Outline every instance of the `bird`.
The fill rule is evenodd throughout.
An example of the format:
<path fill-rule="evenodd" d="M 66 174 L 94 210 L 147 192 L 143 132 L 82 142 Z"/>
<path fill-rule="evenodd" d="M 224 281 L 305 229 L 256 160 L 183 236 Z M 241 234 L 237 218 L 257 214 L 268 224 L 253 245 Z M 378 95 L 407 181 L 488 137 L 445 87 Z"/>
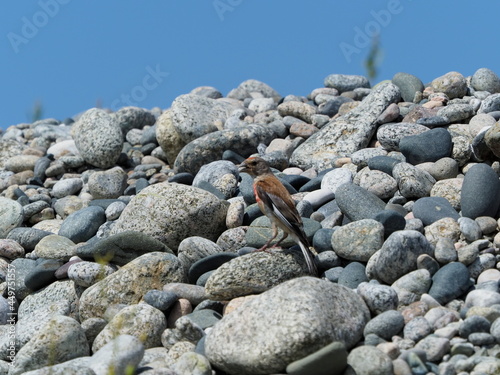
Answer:
<path fill-rule="evenodd" d="M 254 178 L 253 189 L 257 203 L 263 214 L 267 216 L 270 220 L 273 232 L 271 238 L 258 251 L 263 251 L 267 249 L 272 241 L 278 236 L 278 228 L 282 229 L 283 233 L 283 237 L 275 244 L 271 247 L 277 247 L 285 239 L 289 236 L 299 245 L 306 261 L 309 272 L 314 275 L 317 275 L 317 269 L 314 260 L 314 254 L 310 248 L 309 242 L 304 232 L 302 219 L 296 208 L 293 200 L 289 192 L 277 177 L 273 173 L 267 161 L 260 157 L 255 156 L 248 158 L 238 165 L 238 171 L 247 173 Z"/>

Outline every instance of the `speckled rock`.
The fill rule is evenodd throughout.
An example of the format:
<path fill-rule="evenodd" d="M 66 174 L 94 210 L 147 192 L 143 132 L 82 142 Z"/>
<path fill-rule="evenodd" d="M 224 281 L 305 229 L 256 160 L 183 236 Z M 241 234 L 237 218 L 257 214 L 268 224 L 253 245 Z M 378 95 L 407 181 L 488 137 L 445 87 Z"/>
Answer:
<path fill-rule="evenodd" d="M 422 254 L 427 254 L 432 256 L 434 251 L 433 247 L 425 237 L 421 233 L 412 230 L 396 231 L 388 237 L 379 251 L 374 254 L 369 261 L 374 263 L 373 271 L 376 278 L 386 283 L 391 284 L 400 277 L 416 269 L 418 256 Z"/>
<path fill-rule="evenodd" d="M 183 239 L 192 236 L 201 236 L 215 241 L 225 228 L 225 219 L 228 203 L 220 200 L 212 194 L 197 188 L 179 184 L 161 183 L 149 186 L 133 197 L 112 229 L 110 234 L 116 234 L 126 231 L 136 231 L 143 232 L 157 239 L 175 251 Z"/>
<path fill-rule="evenodd" d="M 61 363 L 69 360 L 75 358 L 89 355 L 89 347 L 84 332 L 77 321 L 69 317 L 56 315 L 21 348 L 16 355 L 14 364 L 9 373 L 15 375 L 22 374 L 30 370 L 38 369 L 47 365 Z"/>
<path fill-rule="evenodd" d="M 399 143 L 404 137 L 416 135 L 429 131 L 429 129 L 425 126 L 414 123 L 406 122 L 401 122 L 399 123 L 389 123 L 382 125 L 378 128 L 376 133 L 377 139 L 385 150 L 390 151 L 399 151 Z"/>
<path fill-rule="evenodd" d="M 114 166 L 122 150 L 123 140 L 123 136 L 117 118 L 101 109 L 93 108 L 84 113 L 73 127 L 72 131 L 75 143 L 81 155 L 86 162 L 98 168 L 106 168 Z"/>
<path fill-rule="evenodd" d="M 467 92 L 467 85 L 466 80 L 463 75 L 457 72 L 450 72 L 446 74 L 433 80 L 431 84 L 432 89 L 436 92 L 441 92 L 447 95 L 450 99 L 463 97 Z"/>
<path fill-rule="evenodd" d="M 115 167 L 105 171 L 97 171 L 91 174 L 88 181 L 88 188 L 90 193 L 94 199 L 110 199 L 117 198 L 122 195 L 126 187 L 127 174 L 119 167 Z"/>
<path fill-rule="evenodd" d="M 471 79 L 471 86 L 477 91 L 486 91 L 492 94 L 500 92 L 500 78 L 491 70 L 487 68 L 479 68 L 473 75 Z"/>
<path fill-rule="evenodd" d="M 345 259 L 355 261 L 367 262 L 374 253 L 381 248 L 384 241 L 384 228 L 382 224 L 372 219 L 363 219 L 341 226 L 336 229 L 331 238 L 332 247 L 336 254 Z"/>
<path fill-rule="evenodd" d="M 288 280 L 307 274 L 307 268 L 301 250 L 273 250 L 272 253 L 264 252 L 254 252 L 241 257 L 236 258 L 220 266 L 208 279 L 205 288 L 208 298 L 215 300 L 226 300 L 250 294 L 260 293 Z"/>
<path fill-rule="evenodd" d="M 23 210 L 21 205 L 17 202 L 13 200 L 2 197 L 0 197 L 0 238 L 6 238 L 9 232 L 13 229 L 21 225 L 23 221 Z"/>
<path fill-rule="evenodd" d="M 325 281 L 307 277 L 287 281 L 247 302 L 243 308 L 233 311 L 212 328 L 205 341 L 206 355 L 212 364 L 230 374 L 267 374 L 283 371 L 288 364 L 320 349 L 333 341 L 341 341 L 350 349 L 361 337 L 363 328 L 369 317 L 369 312 L 359 296 L 347 288 Z M 293 339 L 288 335 L 292 326 L 296 333 Z M 237 340 L 240 344 L 236 346 L 232 344 L 232 340 Z M 282 304 L 283 297 L 290 301 L 286 304 Z M 275 323 L 278 316 L 280 324 Z"/>
<path fill-rule="evenodd" d="M 145 303 L 128 306 L 119 311 L 97 336 L 92 346 L 92 352 L 96 352 L 115 337 L 124 334 L 131 335 L 141 340 L 145 348 L 150 348 L 160 346 L 161 342 L 160 338 L 162 332 L 167 328 L 167 322 L 164 314 L 159 310 Z"/>
<path fill-rule="evenodd" d="M 376 130 L 376 120 L 380 115 L 390 104 L 399 100 L 400 96 L 399 88 L 391 83 L 386 83 L 378 86 L 366 97 L 358 107 L 324 126 L 316 133 L 309 138 L 294 151 L 290 160 L 291 165 L 299 166 L 304 169 L 315 167 L 322 170 L 333 166 L 332 162 L 335 158 L 349 155 L 353 152 L 363 148 L 367 146 L 372 136 Z"/>
<path fill-rule="evenodd" d="M 79 313 L 82 321 L 92 317 L 102 317 L 106 309 L 110 304 L 117 303 L 126 303 L 131 304 L 138 303 L 143 296 L 148 290 L 155 289 L 162 289 L 163 285 L 170 282 L 180 282 L 184 281 L 184 273 L 181 265 L 177 258 L 171 254 L 165 253 L 153 252 L 142 256 L 132 261 L 104 279 L 85 290 L 80 299 Z"/>
<path fill-rule="evenodd" d="M 94 371 L 96 375 L 113 373 L 117 374 L 124 374 L 128 371 L 134 371 L 137 367 L 144 355 L 144 346 L 139 339 L 130 335 L 120 335 L 109 342 L 93 355 L 89 366 Z"/>
<path fill-rule="evenodd" d="M 403 162 L 395 165 L 393 169 L 393 176 L 398 183 L 400 193 L 406 198 L 419 198 L 429 196 L 432 188 L 436 181 L 428 172 L 419 169 L 408 163 Z"/>
<path fill-rule="evenodd" d="M 257 151 L 257 146 L 261 143 L 268 144 L 275 136 L 272 128 L 268 126 L 264 126 L 254 124 L 235 129 L 227 129 L 213 132 L 200 137 L 192 141 L 180 150 L 175 160 L 174 167 L 177 172 L 189 172 L 195 175 L 202 166 L 216 160 L 220 160 L 222 153 L 226 150 L 231 149 L 238 150 L 241 155 L 245 157 L 249 156 Z"/>

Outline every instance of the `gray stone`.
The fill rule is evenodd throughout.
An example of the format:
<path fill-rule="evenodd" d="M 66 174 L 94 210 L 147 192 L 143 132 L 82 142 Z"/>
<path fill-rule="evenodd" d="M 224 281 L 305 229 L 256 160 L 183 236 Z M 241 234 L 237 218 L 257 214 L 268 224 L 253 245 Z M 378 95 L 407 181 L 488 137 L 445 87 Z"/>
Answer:
<path fill-rule="evenodd" d="M 290 164 L 306 169 L 312 167 L 322 170 L 333 166 L 333 160 L 339 157 L 347 156 L 356 151 L 366 147 L 377 129 L 377 120 L 380 115 L 390 104 L 399 100 L 400 96 L 399 88 L 391 83 L 386 83 L 378 86 L 362 101 L 360 105 L 343 116 L 341 116 L 323 127 L 295 149 L 290 160 Z"/>
<path fill-rule="evenodd" d="M 390 175 L 384 172 L 377 170 L 370 170 L 369 168 L 365 168 L 356 174 L 355 182 L 361 187 L 374 194 L 381 199 L 388 199 L 392 198 L 398 189 L 398 185 L 396 180 Z"/>
<path fill-rule="evenodd" d="M 174 364 L 173 369 L 178 375 L 211 375 L 212 371 L 210 363 L 207 358 L 197 353 L 193 352 L 187 352 L 182 355 Z"/>
<path fill-rule="evenodd" d="M 393 310 L 388 310 L 381 313 L 369 321 L 364 328 L 364 332 L 363 333 L 365 337 L 370 334 L 375 334 L 380 337 L 386 340 L 391 340 L 393 335 L 398 335 L 402 330 L 404 326 L 404 318 L 400 311 Z"/>
<path fill-rule="evenodd" d="M 192 94 L 185 94 L 176 98 L 172 104 L 171 109 L 173 125 L 182 140 L 186 144 L 204 135 L 221 129 L 222 125 L 230 115 L 233 110 L 236 109 L 234 105 L 222 100 L 218 100 Z"/>
<path fill-rule="evenodd" d="M 106 168 L 114 166 L 122 150 L 123 140 L 123 135 L 116 117 L 107 113 L 103 109 L 92 108 L 84 113 L 73 127 L 73 136 L 77 147 L 81 155 L 87 163 L 99 168 Z"/>
<path fill-rule="evenodd" d="M 360 375 L 380 375 L 393 374 L 393 365 L 390 357 L 385 353 L 373 346 L 363 345 L 352 350 L 349 354 L 347 360 L 348 365 L 352 368 L 355 374 Z"/>
<path fill-rule="evenodd" d="M 117 219 L 121 214 L 125 208 L 126 207 L 126 203 L 121 201 L 117 201 L 112 203 L 105 209 L 105 214 L 107 221 L 112 221 Z"/>
<path fill-rule="evenodd" d="M 433 247 L 425 237 L 419 232 L 412 230 L 405 230 L 395 232 L 388 237 L 382 246 L 380 250 L 375 253 L 369 261 L 374 263 L 374 271 L 376 278 L 390 285 L 399 278 L 407 273 L 416 269 L 418 256 L 422 254 L 427 254 L 432 256 L 434 251 Z"/>
<path fill-rule="evenodd" d="M 64 261 L 68 261 L 72 256 L 76 255 L 75 243 L 69 239 L 65 237 L 53 234 L 55 235 L 49 235 L 41 239 L 39 243 L 35 247 L 33 254 L 40 258 L 57 259 Z"/>
<path fill-rule="evenodd" d="M 251 124 L 246 126 L 233 129 L 226 129 L 209 133 L 194 140 L 185 146 L 180 150 L 173 164 L 176 172 L 187 172 L 196 174 L 202 166 L 216 160 L 220 160 L 224 151 L 229 150 L 238 150 L 240 155 L 247 157 L 256 152 L 258 145 L 262 143 L 267 144 L 276 136 L 272 127 L 254 124 Z"/>
<path fill-rule="evenodd" d="M 369 312 L 359 296 L 347 288 L 325 281 L 308 277 L 302 277 L 285 282 L 245 303 L 245 309 L 237 309 L 227 315 L 211 329 L 205 341 L 206 354 L 211 363 L 224 371 L 234 374 L 276 373 L 284 370 L 288 364 L 315 352 L 334 341 L 339 341 L 345 344 L 346 348 L 351 348 L 362 337 L 362 330 L 369 318 Z M 290 328 L 294 333 L 293 338 L 290 337 Z M 240 345 L 231 344 L 236 340 Z M 287 302 L 283 303 L 284 298 Z"/>
<path fill-rule="evenodd" d="M 202 182 L 207 182 L 217 189 L 222 192 L 226 199 L 230 198 L 234 195 L 237 188 L 239 172 L 237 166 L 229 161 L 224 160 L 220 161 L 216 161 L 202 166 L 196 175 L 191 186 L 200 187 Z"/>
<path fill-rule="evenodd" d="M 460 296 L 472 286 L 469 276 L 469 273 L 466 266 L 458 262 L 455 262 L 444 265 L 432 278 L 433 282 L 428 294 L 441 304 L 443 305 Z"/>
<path fill-rule="evenodd" d="M 433 330 L 429 322 L 422 316 L 418 316 L 407 322 L 404 328 L 404 338 L 417 342 L 424 338 L 430 334 L 431 334 Z"/>
<path fill-rule="evenodd" d="M 20 303 L 18 311 L 18 318 L 21 319 L 39 309 L 54 303 L 62 302 L 70 306 L 70 311 L 69 316 L 74 317 L 78 317 L 77 309 L 79 293 L 81 293 L 71 280 L 62 280 L 60 281 L 56 281 L 35 293 L 29 295 Z"/>
<path fill-rule="evenodd" d="M 90 193 L 94 199 L 110 199 L 117 198 L 122 195 L 127 185 L 127 174 L 119 167 L 115 167 L 108 170 L 102 171 L 97 171 L 91 174 L 88 181 L 88 188 Z"/>
<path fill-rule="evenodd" d="M 489 96 L 481 102 L 481 105 L 478 111 L 479 115 L 481 113 L 488 113 L 498 111 L 500 108 L 500 93 L 496 93 Z"/>
<path fill-rule="evenodd" d="M 51 366 L 47 366 L 36 370 L 25 372 L 24 375 L 95 375 L 95 372 L 88 367 L 90 364 L 90 357 L 80 357 L 58 364 Z"/>
<path fill-rule="evenodd" d="M 466 80 L 463 75 L 457 72 L 450 72 L 446 74 L 433 80 L 431 84 L 432 89 L 437 93 L 441 92 L 448 96 L 449 99 L 460 98 L 466 95 L 467 91 L 467 85 Z"/>
<path fill-rule="evenodd" d="M 363 299 L 372 314 L 377 315 L 389 310 L 396 310 L 399 302 L 397 292 L 391 287 L 386 285 L 382 285 L 375 282 L 365 282 L 358 285 L 357 292 Z"/>
<path fill-rule="evenodd" d="M 16 355 L 13 367 L 8 373 L 15 375 L 21 374 L 27 371 L 44 367 L 50 365 L 64 362 L 79 357 L 89 355 L 89 347 L 85 335 L 78 322 L 70 317 L 62 316 L 55 316 L 21 348 Z"/>
<path fill-rule="evenodd" d="M 160 183 L 149 186 L 133 197 L 111 230 L 111 235 L 117 234 L 126 231 L 142 232 L 162 242 L 171 249 L 176 251 L 181 241 L 187 237 L 201 236 L 214 241 L 225 229 L 225 222 L 228 203 L 220 200 L 212 194 L 194 187 L 172 183 Z"/>
<path fill-rule="evenodd" d="M 415 348 L 423 350 L 426 354 L 428 360 L 432 362 L 437 362 L 441 361 L 444 355 L 450 351 L 450 342 L 447 338 L 428 336 L 421 340 L 416 344 Z"/>
<path fill-rule="evenodd" d="M 347 365 L 347 358 L 348 354 L 343 343 L 341 342 L 332 342 L 319 350 L 303 358 L 289 364 L 286 368 L 286 373 L 290 375 L 308 375 L 312 374 L 319 375 L 341 375 Z"/>
<path fill-rule="evenodd" d="M 464 178 L 461 193 L 461 200 L 462 216 L 474 219 L 480 216 L 495 216 L 500 205 L 500 182 L 497 175 L 491 167 L 485 164 L 475 164 L 467 172 Z"/>
<path fill-rule="evenodd" d="M 184 274 L 182 266 L 177 258 L 172 254 L 157 252 L 147 254 L 143 255 L 127 264 L 114 273 L 86 289 L 80 297 L 79 312 L 82 321 L 92 317 L 102 317 L 106 309 L 110 304 L 117 303 L 133 304 L 138 303 L 146 292 L 152 289 L 162 289 L 163 285 L 170 282 L 180 282 L 184 281 Z"/>
<path fill-rule="evenodd" d="M 28 252 L 33 251 L 36 245 L 42 238 L 53 233 L 50 232 L 34 228 L 20 227 L 12 229 L 8 232 L 7 238 L 15 241 L 21 245 L 27 253 Z"/>
<path fill-rule="evenodd" d="M 424 86 L 421 80 L 417 77 L 408 73 L 404 73 L 400 72 L 395 74 L 392 79 L 392 83 L 399 87 L 401 94 L 403 100 L 407 102 L 415 102 L 415 93 L 424 91 Z"/>
<path fill-rule="evenodd" d="M 372 219 L 377 214 L 385 209 L 385 202 L 374 194 L 352 183 L 346 183 L 337 188 L 335 196 L 337 204 L 341 210 L 351 221 L 355 221 L 365 219 Z"/>
<path fill-rule="evenodd" d="M 73 281 L 76 285 L 84 287 L 88 287 L 103 279 L 113 273 L 116 269 L 108 265 L 91 262 L 82 261 L 72 264 L 68 269 L 68 278 Z"/>
<path fill-rule="evenodd" d="M 0 197 L 0 238 L 6 238 L 9 232 L 13 229 L 21 225 L 23 221 L 23 209 L 21 205 L 17 202 L 13 200 L 2 197 Z"/>
<path fill-rule="evenodd" d="M 436 181 L 428 172 L 421 170 L 414 166 L 408 163 L 403 162 L 395 165 L 393 169 L 393 176 L 398 183 L 400 193 L 407 199 L 429 196 L 432 188 Z"/>
<path fill-rule="evenodd" d="M 477 91 L 486 91 L 492 94 L 500 92 L 500 78 L 491 70 L 487 68 L 479 68 L 473 75 L 471 79 L 471 86 Z"/>
<path fill-rule="evenodd" d="M 324 80 L 324 85 L 328 88 L 333 88 L 337 90 L 341 93 L 348 91 L 352 91 L 357 88 L 370 88 L 370 84 L 368 79 L 366 77 L 358 75 L 331 74 L 330 74 Z"/>
<path fill-rule="evenodd" d="M 94 236 L 97 232 L 99 228 L 106 221 L 103 207 L 96 206 L 89 206 L 71 214 L 64 220 L 59 230 L 58 234 L 68 238 L 75 243 L 85 242 Z"/>
<path fill-rule="evenodd" d="M 428 127 L 414 123 L 406 122 L 401 122 L 399 123 L 388 123 L 380 126 L 377 130 L 376 137 L 379 142 L 385 150 L 390 151 L 399 151 L 399 144 L 402 139 L 408 136 L 412 136 L 421 134 L 430 130 Z"/>
<path fill-rule="evenodd" d="M 215 300 L 227 300 L 246 295 L 260 293 L 270 289 L 288 280 L 307 274 L 307 269 L 305 261 L 302 254 L 299 250 L 273 250 L 272 253 L 268 252 L 254 252 L 241 257 L 236 258 L 220 266 L 208 279 L 205 288 L 208 298 Z"/>
<path fill-rule="evenodd" d="M 396 280 L 391 286 L 397 293 L 400 306 L 407 306 L 416 301 L 419 301 L 422 295 L 428 292 L 432 282 L 431 275 L 427 269 L 420 269 L 410 272 Z"/>
<path fill-rule="evenodd" d="M 117 374 L 126 374 L 129 370 L 134 372 L 144 355 L 144 346 L 140 340 L 130 335 L 120 335 L 105 345 L 91 357 L 90 365 L 89 367 L 94 371 L 96 375 L 108 375 L 111 371 Z"/>
<path fill-rule="evenodd" d="M 57 198 L 61 198 L 72 195 L 76 195 L 83 187 L 83 182 L 81 178 L 70 178 L 66 179 L 63 179 L 56 182 L 52 189 L 52 195 Z"/>
<path fill-rule="evenodd" d="M 355 261 L 367 262 L 374 253 L 381 248 L 384 241 L 384 228 L 382 224 L 372 219 L 362 219 L 357 221 L 338 227 L 333 234 L 331 241 L 333 249 L 337 255 L 345 259 Z"/>
<path fill-rule="evenodd" d="M 94 242 L 85 246 L 79 246 L 76 250 L 78 256 L 85 259 L 100 261 L 104 260 L 122 266 L 142 255 L 153 252 L 164 252 L 173 254 L 173 251 L 160 241 L 142 232 L 129 231 L 125 231 L 120 233 L 111 235 L 99 241 Z"/>
<path fill-rule="evenodd" d="M 437 112 L 437 116 L 443 117 L 447 119 L 449 123 L 457 123 L 464 122 L 469 119 L 474 115 L 474 110 L 472 105 L 463 103 L 464 104 L 460 104 L 451 104 L 446 106 L 442 108 Z"/>
<path fill-rule="evenodd" d="M 94 341 L 92 347 L 92 352 L 96 352 L 108 343 L 113 341 L 113 338 L 122 335 L 130 335 L 140 339 L 145 348 L 149 348 L 156 347 L 161 345 L 160 335 L 167 327 L 167 321 L 165 315 L 159 310 L 148 304 L 141 303 L 134 305 L 128 306 L 119 311 L 97 336 Z"/>
<path fill-rule="evenodd" d="M 88 202 L 78 197 L 73 195 L 69 195 L 59 199 L 54 203 L 53 207 L 56 212 L 64 221 L 67 217 L 71 214 L 88 206 Z"/>
<path fill-rule="evenodd" d="M 280 104 L 277 108 L 279 114 L 283 117 L 288 116 L 292 116 L 302 120 L 309 124 L 312 123 L 312 117 L 316 112 L 316 108 L 306 103 L 299 102 L 295 101 L 287 101 L 289 102 L 284 102 Z"/>

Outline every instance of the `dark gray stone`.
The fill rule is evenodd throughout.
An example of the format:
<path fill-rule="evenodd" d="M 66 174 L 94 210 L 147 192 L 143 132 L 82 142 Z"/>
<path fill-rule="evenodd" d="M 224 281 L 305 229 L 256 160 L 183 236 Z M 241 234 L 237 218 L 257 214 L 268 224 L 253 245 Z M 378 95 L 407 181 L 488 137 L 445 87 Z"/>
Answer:
<path fill-rule="evenodd" d="M 45 259 L 38 263 L 26 276 L 24 280 L 25 285 L 32 291 L 36 291 L 48 285 L 57 280 L 55 276 L 55 271 L 60 268 L 63 262 L 53 259 Z"/>
<path fill-rule="evenodd" d="M 421 80 L 417 77 L 413 75 L 406 73 L 399 72 L 395 74 L 392 79 L 392 83 L 399 87 L 401 94 L 403 100 L 407 102 L 414 102 L 416 92 L 424 92 L 424 86 Z"/>
<path fill-rule="evenodd" d="M 98 261 L 104 259 L 109 262 L 119 265 L 124 265 L 142 255 L 151 252 L 165 252 L 173 254 L 173 251 L 160 241 L 142 232 L 126 231 L 108 237 L 88 245 L 77 248 L 77 255 L 84 259 L 94 260 Z"/>
<path fill-rule="evenodd" d="M 409 136 L 402 138 L 399 144 L 400 150 L 406 158 L 408 163 L 415 165 L 425 162 L 433 162 L 445 157 L 450 157 L 453 146 L 451 135 L 446 129 L 438 128 L 417 135 Z"/>
<path fill-rule="evenodd" d="M 402 161 L 388 156 L 377 156 L 370 158 L 368 161 L 368 167 L 372 170 L 379 170 L 384 172 L 392 176 L 392 171 L 395 165 L 401 162 Z"/>
<path fill-rule="evenodd" d="M 448 217 L 458 220 L 460 216 L 447 199 L 443 197 L 424 197 L 418 199 L 414 204 L 412 210 L 414 217 L 421 220 L 425 226 L 429 225 L 443 218 Z"/>
<path fill-rule="evenodd" d="M 497 212 L 500 205 L 500 182 L 498 177 L 494 170 L 489 166 L 485 164 L 476 164 L 469 169 L 465 175 L 461 191 L 460 203 L 461 203 L 462 216 L 474 219 L 481 216 L 485 216 L 496 217 Z"/>
<path fill-rule="evenodd" d="M 358 262 L 351 262 L 345 267 L 343 272 L 339 275 L 338 284 L 353 289 L 357 288 L 360 283 L 368 281 L 366 274 L 366 269 L 364 265 Z"/>
<path fill-rule="evenodd" d="M 377 214 L 385 209 L 385 202 L 374 194 L 352 183 L 345 183 L 337 188 L 336 193 L 336 201 L 342 212 L 352 221 L 364 219 L 371 219 Z"/>
<path fill-rule="evenodd" d="M 206 257 L 197 261 L 189 267 L 188 277 L 191 283 L 195 283 L 201 275 L 209 271 L 215 270 L 223 264 L 239 256 L 238 254 L 232 253 L 218 253 Z"/>
<path fill-rule="evenodd" d="M 101 225 L 105 223 L 106 220 L 105 215 L 105 211 L 101 207 L 95 206 L 90 206 L 70 214 L 65 220 L 64 220 L 59 230 L 59 235 L 66 237 L 73 241 L 75 243 L 85 242 L 95 235 Z"/>
<path fill-rule="evenodd" d="M 432 278 L 433 282 L 428 294 L 430 295 L 442 305 L 443 305 L 458 297 L 464 293 L 473 285 L 467 268 L 464 264 L 457 262 L 452 262 L 441 267 Z"/>

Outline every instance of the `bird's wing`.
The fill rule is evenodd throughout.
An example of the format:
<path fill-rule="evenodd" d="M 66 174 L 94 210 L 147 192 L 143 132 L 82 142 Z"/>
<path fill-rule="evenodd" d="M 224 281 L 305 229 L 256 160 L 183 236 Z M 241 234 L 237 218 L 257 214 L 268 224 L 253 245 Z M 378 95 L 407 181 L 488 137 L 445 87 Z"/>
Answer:
<path fill-rule="evenodd" d="M 303 227 L 302 220 L 295 207 L 293 200 L 290 199 L 290 202 L 287 202 L 277 195 L 268 192 L 259 186 L 257 186 L 257 193 L 259 194 L 260 198 L 266 206 L 280 221 L 285 226 L 295 233 L 304 243 L 308 245 L 308 241 L 303 231 Z"/>

